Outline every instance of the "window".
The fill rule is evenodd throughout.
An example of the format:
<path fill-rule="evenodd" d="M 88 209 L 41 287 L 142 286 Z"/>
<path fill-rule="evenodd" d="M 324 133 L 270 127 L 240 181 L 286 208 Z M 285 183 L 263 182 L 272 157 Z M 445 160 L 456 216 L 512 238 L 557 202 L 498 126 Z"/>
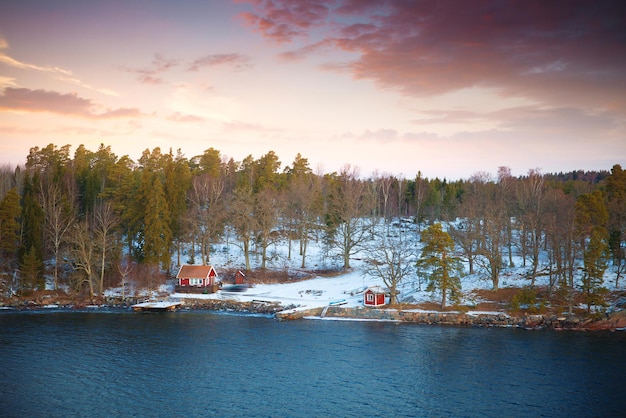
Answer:
<path fill-rule="evenodd" d="M 191 278 L 190 281 L 190 285 L 201 285 L 202 283 L 202 279 L 198 278 Z"/>
<path fill-rule="evenodd" d="M 374 302 L 374 297 L 373 293 L 368 293 L 366 296 L 366 301 L 369 302 Z"/>

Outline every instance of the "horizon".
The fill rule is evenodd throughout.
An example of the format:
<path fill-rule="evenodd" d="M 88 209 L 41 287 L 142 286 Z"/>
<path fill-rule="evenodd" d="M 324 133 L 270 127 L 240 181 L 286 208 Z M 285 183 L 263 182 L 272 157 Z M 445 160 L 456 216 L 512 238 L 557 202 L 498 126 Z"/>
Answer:
<path fill-rule="evenodd" d="M 0 4 L 0 159 L 11 166 L 23 165 L 31 147 L 82 145 L 94 152 L 102 142 L 118 156 L 127 155 L 135 162 L 145 149 L 181 150 L 188 159 L 211 147 L 237 161 L 275 151 L 284 168 L 300 153 L 315 172 L 333 173 L 347 164 L 358 167 L 363 178 L 378 173 L 414 179 L 418 172 L 429 178 L 467 179 L 479 172 L 495 175 L 499 167 L 508 167 L 516 178 L 537 169 L 544 173 L 610 170 L 616 163 L 626 167 L 626 31 L 624 20 L 626 5 L 609 0 L 576 3 L 533 1 L 504 3 L 494 0 L 469 0 L 460 11 L 455 1 L 375 2 L 320 0 L 314 2 L 250 0 L 214 2 L 191 1 L 177 4 L 162 0 L 149 3 L 96 0 L 91 2 L 29 0 Z"/>
<path fill-rule="evenodd" d="M 537 168 L 530 168 L 526 171 L 518 174 L 511 172 L 512 177 L 517 178 L 521 178 L 527 176 L 530 171 L 537 170 L 540 175 L 563 175 L 576 172 L 589 173 L 611 173 L 611 169 L 616 165 L 622 165 L 619 163 L 615 163 L 605 168 L 588 170 L 582 169 L 562 170 L 546 172 Z M 488 174 L 488 179 L 495 182 L 497 178 L 497 170 L 491 172 L 476 170 L 470 175 L 466 177 L 434 176 L 430 176 L 418 169 L 418 172 L 423 179 L 431 180 L 464 181 L 469 181 L 474 174 L 484 178 L 484 174 Z M 359 167 L 348 162 L 344 166 L 349 166 L 358 170 L 360 179 L 364 180 L 381 176 L 391 176 L 399 179 L 412 180 L 416 178 L 417 174 L 411 177 L 407 177 L 401 173 L 397 174 L 375 170 L 373 172 L 363 173 Z M 126 156 L 131 159 L 134 164 L 139 164 L 140 155 L 135 156 L 124 153 L 118 153 L 111 147 L 111 152 L 116 156 L 118 160 L 122 157 Z M 18 167 L 25 168 L 27 153 L 20 164 L 14 164 L 9 162 L 0 163 L 0 166 L 13 170 Z M 316 170 L 316 167 L 309 166 L 313 174 L 320 175 L 337 173 L 344 167 L 331 171 L 322 171 Z M 277 172 L 282 173 L 286 167 L 293 165 L 293 160 L 286 162 L 282 160 L 280 155 L 276 154 L 281 164 Z M 200 157 L 202 153 L 194 155 L 188 155 L 181 149 L 182 154 L 189 162 L 193 158 Z M 166 154 L 171 151 L 175 157 L 177 150 L 171 149 L 161 149 L 162 154 Z M 269 150 L 261 155 L 251 155 L 256 160 L 273 150 Z M 71 160 L 74 157 L 75 148 L 71 147 L 69 155 Z M 63 146 L 71 144 L 47 144 L 55 146 L 57 150 Z M 231 157 L 220 154 L 223 162 L 231 159 Z M 98 148 L 91 149 L 86 147 L 86 151 L 96 152 Z M 233 159 L 239 165 L 243 160 L 237 160 Z M 307 156 L 300 154 L 302 158 L 308 160 Z M 40 150 L 46 147 L 36 146 Z M 107 144 L 100 144 L 107 147 Z M 152 152 L 153 148 L 148 150 Z"/>

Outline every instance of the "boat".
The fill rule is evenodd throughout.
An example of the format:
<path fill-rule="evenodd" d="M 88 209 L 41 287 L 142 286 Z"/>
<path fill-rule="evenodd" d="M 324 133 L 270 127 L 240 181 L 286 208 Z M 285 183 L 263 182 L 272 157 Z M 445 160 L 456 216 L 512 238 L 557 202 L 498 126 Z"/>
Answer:
<path fill-rule="evenodd" d="M 227 293 L 238 293 L 247 291 L 249 289 L 249 285 L 247 284 L 235 284 L 231 285 L 228 285 L 222 286 L 221 291 Z"/>

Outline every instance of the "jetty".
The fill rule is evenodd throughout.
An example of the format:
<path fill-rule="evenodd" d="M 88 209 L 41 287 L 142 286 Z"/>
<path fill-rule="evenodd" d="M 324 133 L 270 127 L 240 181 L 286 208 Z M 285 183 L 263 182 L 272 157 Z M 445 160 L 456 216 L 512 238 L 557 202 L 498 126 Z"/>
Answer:
<path fill-rule="evenodd" d="M 160 311 L 164 312 L 169 311 L 173 311 L 177 309 L 177 308 L 184 303 L 180 301 L 175 302 L 173 301 L 145 301 L 131 306 L 132 309 L 137 312 Z"/>

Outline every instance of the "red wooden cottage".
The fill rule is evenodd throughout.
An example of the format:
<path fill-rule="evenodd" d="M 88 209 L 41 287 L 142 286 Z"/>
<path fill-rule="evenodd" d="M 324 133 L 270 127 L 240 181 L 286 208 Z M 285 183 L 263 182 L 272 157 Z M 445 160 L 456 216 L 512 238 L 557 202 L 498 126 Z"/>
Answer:
<path fill-rule="evenodd" d="M 364 305 L 367 306 L 373 306 L 373 307 L 385 305 L 385 298 L 386 292 L 379 286 L 374 286 L 368 288 L 364 293 Z"/>
<path fill-rule="evenodd" d="M 176 277 L 178 280 L 178 285 L 182 287 L 207 287 L 216 284 L 217 274 L 213 266 L 204 266 L 182 265 Z"/>

